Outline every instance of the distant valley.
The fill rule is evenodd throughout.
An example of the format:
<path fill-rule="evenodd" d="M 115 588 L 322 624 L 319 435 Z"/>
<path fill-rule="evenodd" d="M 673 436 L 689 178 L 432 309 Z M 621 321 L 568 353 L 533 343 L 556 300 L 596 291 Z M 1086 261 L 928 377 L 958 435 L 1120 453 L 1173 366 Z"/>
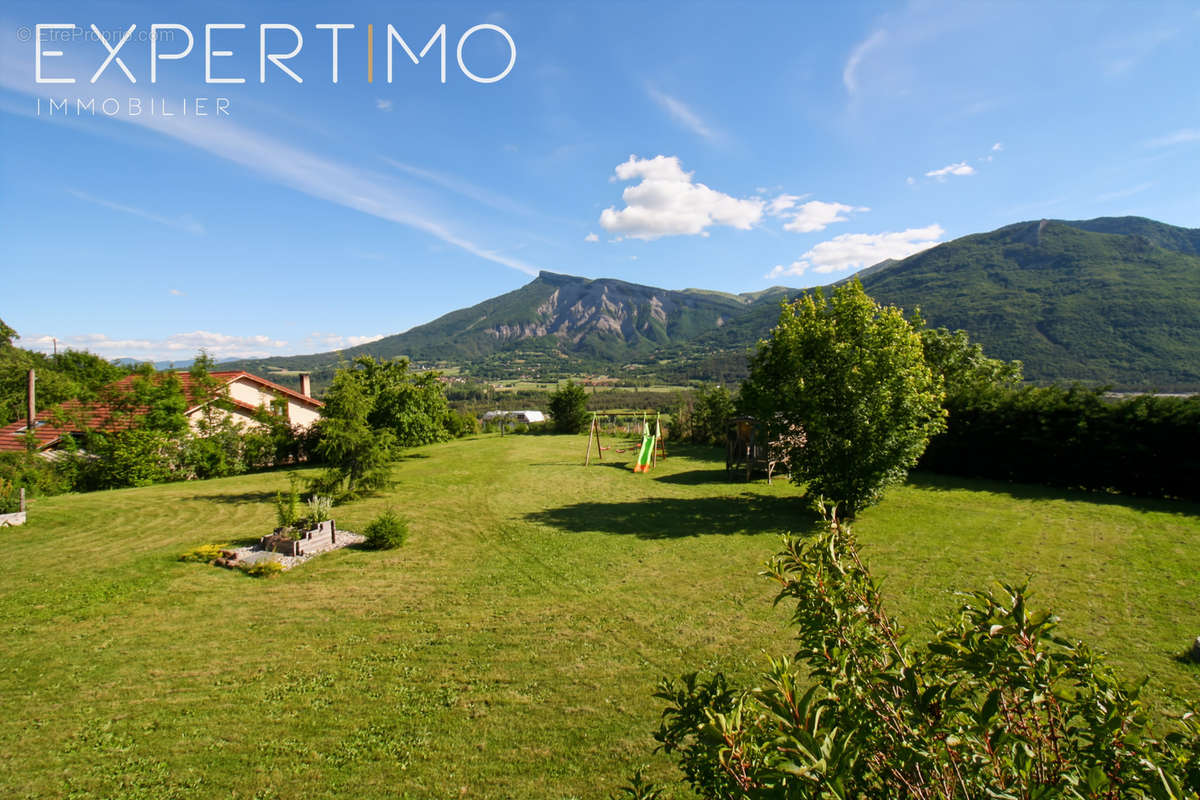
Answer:
<path fill-rule="evenodd" d="M 1193 390 L 1200 388 L 1200 230 L 1175 227 L 1144 218 L 1126 217 L 1075 221 L 1043 220 L 1016 223 L 990 232 L 965 236 L 899 261 L 882 262 L 857 274 L 868 292 L 879 302 L 919 310 L 929 325 L 967 330 L 994 357 L 1023 360 L 1027 379 L 1038 382 L 1077 381 L 1126 389 Z M 342 351 L 234 362 L 229 365 L 266 374 L 310 370 L 321 384 L 340 362 L 363 354 L 387 358 L 403 355 L 422 365 L 453 365 L 482 380 L 524 376 L 543 380 L 581 372 L 639 376 L 671 382 L 737 379 L 745 371 L 747 353 L 776 324 L 780 302 L 804 291 L 783 286 L 741 295 L 697 289 L 669 290 L 610 279 L 589 279 L 544 272 L 525 286 L 401 333 Z"/>

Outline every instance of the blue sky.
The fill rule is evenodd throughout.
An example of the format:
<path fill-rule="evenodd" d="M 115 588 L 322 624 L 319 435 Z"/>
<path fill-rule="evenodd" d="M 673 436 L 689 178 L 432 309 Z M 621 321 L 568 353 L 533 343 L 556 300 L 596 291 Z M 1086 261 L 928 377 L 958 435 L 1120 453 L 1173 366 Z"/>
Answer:
<path fill-rule="evenodd" d="M 729 3 L 663 4 L 610 2 L 368 3 L 73 3 L 10 1 L 0 13 L 0 224 L 3 228 L 1 317 L 22 334 L 24 345 L 48 350 L 51 338 L 112 357 L 187 359 L 202 345 L 218 358 L 322 351 L 397 332 L 522 285 L 541 269 L 668 287 L 752 291 L 772 285 L 811 286 L 945 240 L 1022 220 L 1136 214 L 1187 227 L 1200 227 L 1200 12 L 1193 3 Z M 502 27 L 516 47 L 513 69 L 493 84 L 470 81 L 455 58 L 460 37 L 476 24 Z M 510 47 L 496 28 L 483 28 L 463 43 L 463 62 L 478 78 L 498 75 L 510 61 Z M 301 32 L 304 47 L 286 64 L 303 83 L 266 61 L 266 82 L 259 82 L 261 24 L 290 24 Z M 188 57 L 157 61 L 157 81 L 151 85 L 148 30 L 153 23 L 182 23 L 195 37 Z M 415 66 L 395 43 L 392 83 L 386 81 L 387 25 L 392 24 L 415 53 L 445 24 L 447 82 L 440 82 L 438 40 Z M 74 23 L 78 31 L 43 33 L 43 77 L 77 77 L 74 84 L 37 84 L 32 28 L 39 23 Z M 242 22 L 246 29 L 213 31 L 213 77 L 246 77 L 243 85 L 205 84 L 205 25 Z M 110 52 L 89 30 L 94 23 L 113 47 L 131 24 L 138 27 L 116 54 L 137 81 L 131 84 L 114 58 L 93 85 L 88 81 Z M 290 30 L 268 30 L 267 53 L 287 54 L 296 43 Z M 332 83 L 331 33 L 321 23 L 354 24 L 339 35 L 339 82 Z M 181 52 L 184 34 L 169 30 L 161 53 Z M 373 25 L 374 82 L 366 78 L 368 23 Z M 70 114 L 49 114 L 49 99 L 69 99 Z M 94 98 L 98 111 L 78 113 L 77 98 Z M 208 115 L 182 113 L 203 96 Z"/>

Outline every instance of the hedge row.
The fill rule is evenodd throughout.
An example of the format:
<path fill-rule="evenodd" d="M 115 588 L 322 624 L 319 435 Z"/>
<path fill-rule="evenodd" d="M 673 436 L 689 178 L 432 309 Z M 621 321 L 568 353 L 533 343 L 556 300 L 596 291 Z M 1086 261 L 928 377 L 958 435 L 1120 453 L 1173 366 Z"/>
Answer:
<path fill-rule="evenodd" d="M 992 392 L 948 401 L 948 430 L 931 441 L 919 467 L 940 473 L 1165 498 L 1200 500 L 1200 397 L 1139 396 L 1126 399 L 1107 398 L 1102 390 L 1055 387 Z"/>

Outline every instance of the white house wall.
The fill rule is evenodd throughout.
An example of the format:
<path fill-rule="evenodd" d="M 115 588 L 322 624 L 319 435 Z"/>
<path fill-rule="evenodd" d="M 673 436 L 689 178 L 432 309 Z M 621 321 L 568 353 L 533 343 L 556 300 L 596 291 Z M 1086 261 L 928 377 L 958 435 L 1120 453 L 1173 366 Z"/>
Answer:
<path fill-rule="evenodd" d="M 268 410 L 277 399 L 284 399 L 287 404 L 287 417 L 292 425 L 307 429 L 320 418 L 319 410 L 303 403 L 288 395 L 280 394 L 247 378 L 239 378 L 228 385 L 229 398 L 256 408 L 264 405 Z M 246 418 L 251 418 L 249 414 L 245 413 Z"/>

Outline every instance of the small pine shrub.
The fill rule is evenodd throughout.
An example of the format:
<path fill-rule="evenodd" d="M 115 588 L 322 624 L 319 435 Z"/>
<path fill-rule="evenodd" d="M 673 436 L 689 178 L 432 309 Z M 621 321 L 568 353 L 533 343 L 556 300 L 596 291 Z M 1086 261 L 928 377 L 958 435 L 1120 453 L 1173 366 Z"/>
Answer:
<path fill-rule="evenodd" d="M 365 538 L 365 546 L 372 549 L 391 549 L 401 546 L 407 538 L 408 532 L 407 522 L 399 517 L 393 510 L 389 509 L 383 512 L 368 524 L 364 532 Z"/>
<path fill-rule="evenodd" d="M 204 544 L 179 556 L 180 561 L 188 562 L 209 563 L 220 557 L 223 550 L 230 546 L 227 544 Z"/>
<path fill-rule="evenodd" d="M 282 563 L 274 560 L 264 560 L 249 564 L 243 564 L 238 567 L 247 575 L 256 578 L 269 578 L 281 574 L 284 570 Z"/>
<path fill-rule="evenodd" d="M 293 472 L 288 474 L 289 484 L 289 490 L 286 496 L 279 492 L 276 493 L 275 504 L 277 519 L 280 528 L 289 529 L 295 526 L 300 519 L 299 505 L 300 501 L 300 494 L 299 490 L 300 476 Z"/>

